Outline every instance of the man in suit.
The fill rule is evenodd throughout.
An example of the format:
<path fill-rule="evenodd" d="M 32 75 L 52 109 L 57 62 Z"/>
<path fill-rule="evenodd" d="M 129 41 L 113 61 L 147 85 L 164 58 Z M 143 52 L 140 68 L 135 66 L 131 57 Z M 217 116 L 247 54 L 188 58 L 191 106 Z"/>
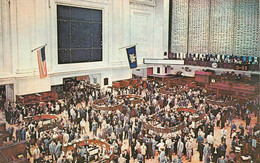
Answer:
<path fill-rule="evenodd" d="M 209 163 L 210 159 L 210 148 L 208 144 L 207 143 L 203 149 L 204 159 L 204 163 Z"/>
<path fill-rule="evenodd" d="M 120 154 L 120 157 L 118 159 L 118 163 L 126 163 L 126 158 L 123 157 L 123 154 Z"/>
<path fill-rule="evenodd" d="M 9 141 L 11 141 L 13 136 L 14 128 L 15 127 L 10 126 L 9 128 L 8 126 L 9 137 Z"/>
<path fill-rule="evenodd" d="M 60 155 L 62 151 L 62 146 L 59 140 L 57 146 L 56 144 L 55 153 L 57 159 Z"/>
<path fill-rule="evenodd" d="M 188 158 L 190 163 L 191 161 L 192 154 L 193 146 L 192 142 L 188 139 L 185 145 L 186 145 L 186 147 L 187 153 L 186 151 L 187 155 L 187 160 Z"/>
<path fill-rule="evenodd" d="M 203 140 L 204 140 L 202 136 L 199 134 L 199 136 L 197 138 L 198 148 L 201 143 L 202 145 Z"/>
<path fill-rule="evenodd" d="M 147 158 L 150 159 L 151 159 L 151 158 L 153 155 L 152 146 L 152 142 L 150 138 L 149 138 L 146 143 L 147 145 Z"/>
<path fill-rule="evenodd" d="M 54 141 L 52 140 L 51 144 L 49 144 L 49 151 L 51 155 L 53 162 L 55 158 L 56 161 L 55 153 L 56 145 Z"/>
<path fill-rule="evenodd" d="M 126 163 L 129 163 L 130 161 L 130 156 L 128 152 L 126 151 L 128 150 L 125 150 L 123 156 L 126 160 Z"/>
<path fill-rule="evenodd" d="M 184 145 L 182 141 L 181 140 L 180 138 L 177 145 L 177 154 L 179 158 L 182 158 L 182 154 L 184 147 Z"/>
<path fill-rule="evenodd" d="M 203 143 L 199 143 L 201 144 L 198 144 L 199 158 L 201 162 L 203 158 L 203 151 L 204 147 Z"/>
<path fill-rule="evenodd" d="M 170 148 L 168 152 L 169 158 L 171 162 L 172 160 L 172 156 L 174 152 L 174 142 L 171 142 Z"/>
<path fill-rule="evenodd" d="M 92 124 L 93 135 L 96 136 L 97 136 L 97 132 L 98 124 L 94 119 L 94 122 Z"/>
<path fill-rule="evenodd" d="M 143 156 L 140 152 L 139 154 L 138 152 L 137 157 L 138 162 L 142 162 L 143 160 Z"/>
<path fill-rule="evenodd" d="M 224 156 L 222 156 L 218 159 L 218 163 L 226 163 L 226 159 L 225 161 Z"/>
<path fill-rule="evenodd" d="M 38 145 L 36 145 L 34 150 L 33 151 L 33 155 L 34 163 L 38 163 L 39 161 L 40 155 L 40 151 L 38 147 Z"/>
<path fill-rule="evenodd" d="M 163 147 L 159 155 L 159 159 L 160 163 L 164 163 L 165 161 L 165 152 Z"/>

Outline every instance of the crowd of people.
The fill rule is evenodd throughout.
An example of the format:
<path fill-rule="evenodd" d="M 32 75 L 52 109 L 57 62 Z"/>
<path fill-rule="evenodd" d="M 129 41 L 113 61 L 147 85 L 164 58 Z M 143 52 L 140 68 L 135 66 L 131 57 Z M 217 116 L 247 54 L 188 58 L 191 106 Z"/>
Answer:
<path fill-rule="evenodd" d="M 200 161 L 204 160 L 205 163 L 214 162 L 235 162 L 237 158 L 235 156 L 236 147 L 242 144 L 247 145 L 251 150 L 254 133 L 260 129 L 259 124 L 252 125 L 250 122 L 252 111 L 258 116 L 258 103 L 257 99 L 251 99 L 244 103 L 238 103 L 234 106 L 219 105 L 209 103 L 207 99 L 208 97 L 206 90 L 200 87 L 194 88 L 190 88 L 187 86 L 174 86 L 170 88 L 171 93 L 165 94 L 161 92 L 161 88 L 165 87 L 165 83 L 159 82 L 155 80 L 147 80 L 146 87 L 140 86 L 141 87 L 102 90 L 98 87 L 93 87 L 85 82 L 73 82 L 66 83 L 63 98 L 58 100 L 49 102 L 44 105 L 37 104 L 30 106 L 24 106 L 20 103 L 10 104 L 5 109 L 5 114 L 6 120 L 10 125 L 8 129 L 9 135 L 9 140 L 14 142 L 22 140 L 27 140 L 27 154 L 36 162 L 86 162 L 90 161 L 89 146 L 76 147 L 71 151 L 64 151 L 63 147 L 82 139 L 96 139 L 110 144 L 110 150 L 100 148 L 98 154 L 94 160 L 99 161 L 104 160 L 108 160 L 121 163 L 128 163 L 131 159 L 135 162 L 143 162 L 156 159 L 159 163 L 173 162 L 178 163 L 184 161 L 185 157 L 189 162 L 193 161 L 195 151 L 198 151 Z M 49 122 L 41 121 L 23 121 L 26 117 L 38 115 L 39 114 L 56 114 L 58 118 Z M 99 110 L 94 107 L 93 102 L 102 99 L 111 106 L 122 105 L 122 108 L 117 110 Z M 120 100 L 116 99 L 115 96 L 132 93 L 140 96 L 140 103 L 134 105 L 130 98 L 126 97 Z M 181 125 L 179 129 L 166 133 L 155 131 L 151 128 L 146 127 L 148 123 L 159 128 L 171 128 Z M 220 145 L 216 143 L 215 132 L 214 128 L 220 128 L 221 141 Z M 177 112 L 178 107 L 192 108 L 197 113 Z M 238 126 L 234 123 L 235 117 L 246 121 L 246 124 L 242 123 Z M 56 124 L 51 129 L 43 130 L 44 123 Z M 230 151 L 227 147 L 227 139 L 228 135 L 232 140 Z M 200 114 L 203 118 L 199 121 L 195 120 Z M 256 153 L 251 154 L 252 160 L 256 157 Z M 227 131 L 226 126 L 231 126 L 231 130 Z"/>
<path fill-rule="evenodd" d="M 259 57 L 255 56 L 244 56 L 230 55 L 210 54 L 197 54 L 199 53 L 193 54 L 175 53 L 171 53 L 169 56 L 170 59 L 180 59 L 185 61 L 185 65 L 192 65 L 203 66 L 208 67 L 215 66 L 220 68 L 224 68 L 240 70 L 249 71 L 254 71 L 259 70 Z M 218 63 L 213 66 L 212 63 Z"/>
<path fill-rule="evenodd" d="M 244 64 L 248 64 L 257 65 L 259 64 L 259 58 L 255 56 L 246 56 L 228 55 L 210 54 L 190 54 L 176 53 L 172 53 L 172 58 L 177 59 L 184 59 L 188 61 L 204 61 L 228 63 Z"/>

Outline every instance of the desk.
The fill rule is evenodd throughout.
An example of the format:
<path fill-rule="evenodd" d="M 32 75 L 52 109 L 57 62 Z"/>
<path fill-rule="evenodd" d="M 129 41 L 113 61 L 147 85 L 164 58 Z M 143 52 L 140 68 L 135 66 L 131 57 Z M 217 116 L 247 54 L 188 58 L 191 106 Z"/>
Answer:
<path fill-rule="evenodd" d="M 59 118 L 55 115 L 51 114 L 44 114 L 40 115 L 30 116 L 24 118 L 24 120 L 26 123 L 33 120 L 35 121 L 42 120 L 49 120 Z"/>
<path fill-rule="evenodd" d="M 74 145 L 75 143 L 77 147 L 79 147 L 87 145 L 94 145 L 102 147 L 105 147 L 108 151 L 110 148 L 110 144 L 109 144 L 105 142 L 100 141 L 100 140 L 84 139 L 83 140 L 79 140 L 78 142 L 71 143 L 71 144 L 67 146 L 63 145 L 62 148 L 63 151 L 68 151 L 74 149 Z"/>
<path fill-rule="evenodd" d="M 13 161 L 18 162 L 17 156 L 21 154 L 26 158 L 27 157 L 26 152 L 26 141 L 19 141 L 21 142 L 17 142 L 6 145 L 4 145 L 0 147 L 0 151 L 2 154 L 2 155 L 0 154 L 0 162 L 6 162 L 6 159 L 8 159 L 8 161 Z"/>

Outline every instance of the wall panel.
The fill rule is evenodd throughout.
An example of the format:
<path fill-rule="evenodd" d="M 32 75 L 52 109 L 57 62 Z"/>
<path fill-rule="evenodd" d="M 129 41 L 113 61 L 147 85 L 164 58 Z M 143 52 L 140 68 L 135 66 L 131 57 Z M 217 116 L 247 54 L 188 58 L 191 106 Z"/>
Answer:
<path fill-rule="evenodd" d="M 151 32 L 152 34 L 151 27 L 147 25 L 150 25 L 151 23 L 151 15 L 149 14 L 137 12 L 133 12 L 131 16 L 132 16 L 132 21 L 131 23 L 132 27 L 131 31 L 132 35 L 131 41 L 132 43 L 136 43 L 138 44 L 136 48 L 137 53 L 138 53 L 137 57 L 138 57 L 137 61 L 141 63 L 143 62 L 139 59 L 146 57 L 149 57 L 149 49 L 151 46 L 149 45 L 151 38 Z"/>
<path fill-rule="evenodd" d="M 194 54 L 194 53 L 205 54 L 224 54 L 235 55 L 260 56 L 259 31 L 259 0 L 189 0 L 172 0 L 172 12 L 170 15 L 172 20 L 171 25 L 171 43 L 170 48 L 172 53 L 184 53 L 188 52 Z M 189 49 L 186 49 L 187 45 Z"/>
<path fill-rule="evenodd" d="M 3 18 L 1 17 L 3 17 L 2 10 L 2 3 L 3 3 L 1 0 L 0 5 L 0 9 L 1 7 L 0 14 L 0 25 L 1 23 L 0 28 L 0 72 L 4 71 L 3 70 L 3 68 L 4 62 L 3 64 L 4 59 L 3 46 L 3 36 L 2 27 L 3 21 L 2 23 Z"/>
<path fill-rule="evenodd" d="M 190 15 L 189 22 L 189 51 L 191 51 L 193 53 L 207 54 L 208 53 L 209 39 L 209 20 L 210 2 L 207 0 L 190 0 L 190 7 L 189 11 Z"/>
<path fill-rule="evenodd" d="M 259 1 L 257 0 L 236 0 L 235 15 L 235 23 L 234 30 L 235 28 L 234 39 L 234 53 L 240 55 L 249 55 L 251 56 L 255 54 L 260 55 L 258 50 L 259 42 L 258 38 L 259 34 Z"/>
<path fill-rule="evenodd" d="M 234 6 L 234 1 L 232 0 L 212 0 L 211 3 L 210 34 L 210 53 L 213 54 L 232 54 L 233 40 L 233 28 L 234 24 L 233 22 L 234 14 L 233 10 Z"/>
<path fill-rule="evenodd" d="M 188 24 L 188 0 L 173 0 L 172 3 L 172 20 L 171 24 L 172 28 L 171 41 L 171 51 L 176 53 L 187 53 L 187 42 Z"/>
<path fill-rule="evenodd" d="M 30 47 L 31 40 L 30 36 L 32 31 L 31 30 L 34 25 L 30 24 L 30 7 L 28 7 L 28 4 L 30 4 L 30 1 L 28 0 L 24 0 L 22 1 L 17 1 L 17 26 L 17 30 L 18 54 L 18 64 L 17 73 L 25 73 L 32 72 L 32 68 L 31 51 L 31 45 Z"/>

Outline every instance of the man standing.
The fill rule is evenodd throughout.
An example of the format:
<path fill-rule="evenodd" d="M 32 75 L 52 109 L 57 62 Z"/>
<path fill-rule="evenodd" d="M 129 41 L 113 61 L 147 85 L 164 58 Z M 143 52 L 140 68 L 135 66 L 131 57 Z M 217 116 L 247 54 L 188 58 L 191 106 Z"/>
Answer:
<path fill-rule="evenodd" d="M 53 162 L 55 158 L 56 161 L 55 153 L 56 145 L 52 139 L 51 145 L 50 143 L 49 147 L 49 151 L 51 155 Z"/>
<path fill-rule="evenodd" d="M 218 128 L 220 123 L 221 117 L 220 111 L 216 116 L 217 124 L 217 126 Z"/>
<path fill-rule="evenodd" d="M 120 154 L 120 157 L 118 159 L 118 163 L 126 163 L 126 158 L 123 157 L 123 154 Z"/>
<path fill-rule="evenodd" d="M 186 146 L 187 160 L 188 158 L 190 163 L 191 161 L 192 154 L 193 146 L 192 142 L 188 139 L 185 145 Z"/>
<path fill-rule="evenodd" d="M 150 159 L 151 159 L 152 155 L 153 157 L 152 147 L 152 143 L 151 138 L 149 138 L 146 143 L 147 145 L 147 158 Z"/>
<path fill-rule="evenodd" d="M 203 140 L 203 137 L 199 134 L 198 138 L 197 136 L 198 149 L 199 151 L 199 145 L 202 144 Z"/>
<path fill-rule="evenodd" d="M 170 138 L 168 137 L 166 140 L 166 144 L 165 142 L 166 146 L 166 154 L 169 155 L 169 153 L 171 146 L 171 142 L 172 142 Z"/>
<path fill-rule="evenodd" d="M 123 156 L 126 160 L 126 163 L 129 163 L 130 161 L 130 156 L 128 152 L 126 151 L 128 150 L 125 150 Z"/>
<path fill-rule="evenodd" d="M 69 141 L 69 135 L 66 131 L 63 135 L 63 144 L 67 144 Z"/>
<path fill-rule="evenodd" d="M 58 143 L 55 149 L 55 154 L 57 159 L 61 154 L 62 150 L 62 146 L 59 140 Z"/>
<path fill-rule="evenodd" d="M 224 128 L 222 128 L 220 132 L 221 136 L 221 140 L 222 144 L 224 142 L 226 142 L 227 130 Z"/>
<path fill-rule="evenodd" d="M 232 135 L 232 131 L 235 131 L 236 133 L 237 127 L 236 125 L 233 120 L 231 123 L 231 126 L 230 137 L 230 139 Z"/>
<path fill-rule="evenodd" d="M 164 163 L 165 159 L 165 152 L 163 147 L 161 150 L 161 153 L 159 155 L 159 159 L 160 163 Z"/>
<path fill-rule="evenodd" d="M 212 132 L 210 132 L 210 133 L 207 137 L 207 143 L 211 146 L 209 147 L 213 148 L 214 141 L 214 137 L 212 136 Z"/>
<path fill-rule="evenodd" d="M 40 151 L 38 147 L 38 145 L 36 145 L 34 150 L 33 151 L 33 155 L 34 163 L 38 163 L 39 161 L 40 155 Z"/>
<path fill-rule="evenodd" d="M 145 159 L 147 148 L 145 144 L 143 143 L 140 148 L 141 152 L 141 153 L 143 156 L 143 163 L 145 163 Z"/>
<path fill-rule="evenodd" d="M 97 131 L 98 125 L 96 121 L 94 119 L 94 122 L 92 124 L 93 136 L 97 137 L 95 136 L 97 136 Z"/>
<path fill-rule="evenodd" d="M 174 142 L 171 142 L 170 148 L 168 152 L 168 155 L 171 162 L 172 160 L 172 156 L 174 152 Z"/>
<path fill-rule="evenodd" d="M 82 134 L 85 134 L 86 133 L 86 129 L 85 126 L 86 128 L 86 123 L 83 117 L 81 121 L 80 120 L 80 125 Z"/>
<path fill-rule="evenodd" d="M 180 138 L 177 145 L 177 154 L 180 159 L 182 158 L 182 154 L 184 146 L 183 142 L 182 142 Z"/>
<path fill-rule="evenodd" d="M 224 156 L 222 156 L 218 159 L 218 163 L 226 163 L 226 159 L 225 161 Z"/>
<path fill-rule="evenodd" d="M 203 157 L 203 151 L 204 147 L 203 143 L 199 143 L 198 145 L 199 157 L 200 161 L 202 161 Z"/>
<path fill-rule="evenodd" d="M 210 148 L 208 144 L 207 143 L 203 150 L 204 156 L 204 163 L 209 163 L 210 161 Z"/>

